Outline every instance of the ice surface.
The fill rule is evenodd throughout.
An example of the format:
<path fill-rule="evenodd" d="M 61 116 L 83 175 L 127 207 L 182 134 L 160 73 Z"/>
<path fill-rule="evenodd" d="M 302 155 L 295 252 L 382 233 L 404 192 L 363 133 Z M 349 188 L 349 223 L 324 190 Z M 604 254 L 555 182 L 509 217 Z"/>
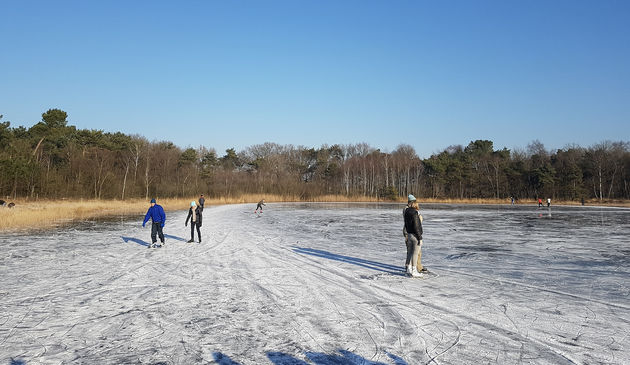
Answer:
<path fill-rule="evenodd" d="M 423 264 L 438 276 L 415 280 L 401 275 L 406 253 L 402 233 L 402 205 L 396 204 L 268 204 L 261 217 L 253 213 L 255 205 L 209 207 L 204 211 L 203 243 L 187 243 L 191 229 L 183 226 L 187 211 L 168 213 L 166 247 L 148 250 L 150 228 L 141 228 L 141 217 L 95 221 L 35 234 L 0 234 L 0 364 L 67 363 L 372 364 L 581 364 L 585 363 L 630 364 L 630 210 L 583 207 L 467 206 L 422 205 L 424 231 Z"/>

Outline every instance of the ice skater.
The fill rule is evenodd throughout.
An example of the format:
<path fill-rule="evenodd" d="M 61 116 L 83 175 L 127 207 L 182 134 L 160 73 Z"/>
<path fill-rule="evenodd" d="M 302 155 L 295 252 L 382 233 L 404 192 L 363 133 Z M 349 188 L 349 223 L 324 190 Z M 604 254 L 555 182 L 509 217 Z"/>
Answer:
<path fill-rule="evenodd" d="M 203 194 L 201 194 L 199 200 L 199 204 L 202 210 L 204 209 L 205 199 Z"/>
<path fill-rule="evenodd" d="M 411 193 L 408 197 L 408 203 L 403 212 L 404 222 L 404 227 L 403 231 L 407 248 L 407 256 L 405 266 L 407 275 L 413 277 L 423 277 L 422 271 L 427 271 L 421 264 L 421 257 L 422 235 L 423 231 L 421 223 L 422 219 L 418 212 L 419 210 L 419 206 L 414 196 Z"/>
<path fill-rule="evenodd" d="M 263 199 L 257 203 L 257 207 L 256 208 L 255 213 L 258 213 L 259 208 L 260 209 L 260 213 L 264 212 L 262 207 L 265 206 L 265 199 Z"/>
<path fill-rule="evenodd" d="M 202 215 L 203 207 L 196 206 L 195 200 L 190 203 L 189 212 L 185 222 L 186 227 L 190 218 L 191 226 L 191 238 L 188 243 L 194 242 L 194 231 L 196 226 L 199 243 L 201 243 L 201 235 L 200 228 L 202 224 Z"/>
<path fill-rule="evenodd" d="M 150 217 L 152 221 L 151 234 L 152 243 L 147 248 L 156 248 L 157 237 L 155 236 L 159 236 L 161 242 L 161 246 L 165 245 L 165 240 L 163 232 L 163 228 L 165 223 L 166 216 L 164 210 L 160 205 L 156 204 L 156 199 L 151 199 L 150 203 L 151 205 L 146 214 L 142 224 L 143 228 Z"/>
<path fill-rule="evenodd" d="M 551 203 L 551 199 L 549 198 L 547 198 L 547 207 L 549 208 Z"/>
<path fill-rule="evenodd" d="M 538 200 L 538 207 L 542 207 L 543 206 L 542 201 L 542 200 L 540 197 Z"/>

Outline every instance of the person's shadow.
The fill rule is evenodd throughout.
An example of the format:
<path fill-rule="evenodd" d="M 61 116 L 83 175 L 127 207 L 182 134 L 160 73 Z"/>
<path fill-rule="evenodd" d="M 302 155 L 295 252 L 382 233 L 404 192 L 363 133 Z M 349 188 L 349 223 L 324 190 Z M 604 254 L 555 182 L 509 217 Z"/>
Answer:
<path fill-rule="evenodd" d="M 371 361 L 349 351 L 338 349 L 339 354 L 331 353 L 305 352 L 306 357 L 316 365 L 327 365 L 331 364 L 342 365 L 354 365 L 358 364 L 369 365 L 390 365 L 387 363 Z M 288 354 L 280 352 L 271 351 L 267 353 L 268 359 L 275 365 L 310 365 L 306 362 L 296 358 Z M 214 362 L 220 365 L 241 365 L 240 363 L 233 360 L 226 355 L 220 352 L 213 352 Z M 395 365 L 409 365 L 406 361 L 400 357 L 386 351 L 386 355 L 393 361 Z"/>
<path fill-rule="evenodd" d="M 300 254 L 304 254 L 332 260 L 348 263 L 369 269 L 383 272 L 394 275 L 403 276 L 402 268 L 392 265 L 375 261 L 332 253 L 328 251 L 309 248 L 297 247 L 293 247 L 293 252 Z"/>
<path fill-rule="evenodd" d="M 187 242 L 188 240 L 185 239 L 180 237 L 167 234 L 164 234 L 164 237 L 170 239 L 172 239 L 183 242 Z"/>
<path fill-rule="evenodd" d="M 149 242 L 137 238 L 131 237 L 121 236 L 122 240 L 126 243 L 130 241 L 145 247 L 149 246 Z M 187 242 L 187 240 L 183 238 L 176 236 L 165 234 L 164 233 L 164 237 L 168 239 L 171 239 L 183 242 Z"/>
<path fill-rule="evenodd" d="M 148 247 L 150 243 L 137 238 L 121 236 L 122 240 L 126 243 L 130 241 L 143 246 Z"/>

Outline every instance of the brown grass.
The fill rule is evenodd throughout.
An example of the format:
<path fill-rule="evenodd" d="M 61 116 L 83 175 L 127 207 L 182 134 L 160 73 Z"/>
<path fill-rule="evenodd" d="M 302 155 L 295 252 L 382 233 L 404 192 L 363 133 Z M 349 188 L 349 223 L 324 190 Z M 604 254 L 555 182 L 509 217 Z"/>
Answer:
<path fill-rule="evenodd" d="M 128 200 L 124 201 L 110 200 L 54 200 L 23 201 L 17 200 L 14 209 L 4 208 L 0 209 L 0 231 L 16 229 L 43 228 L 86 219 L 116 215 L 140 214 L 147 211 L 149 204 L 143 200 Z M 178 205 L 189 204 L 190 200 L 178 199 L 166 199 L 160 202 L 166 209 L 172 209 Z"/>
<path fill-rule="evenodd" d="M 51 227 L 92 218 L 121 215 L 144 214 L 149 207 L 149 203 L 143 199 L 119 201 L 115 200 L 16 200 L 16 207 L 11 209 L 6 207 L 0 208 L 0 231 Z M 298 196 L 249 194 L 236 197 L 207 198 L 205 204 L 209 206 L 214 205 L 249 203 L 254 204 L 264 197 L 267 202 L 297 202 L 301 201 L 322 202 L 341 201 L 345 202 L 358 201 L 376 201 L 376 199 L 369 199 L 350 198 L 343 196 L 322 196 L 309 199 L 302 199 Z M 191 201 L 198 199 L 196 198 L 158 199 L 158 203 L 168 211 L 187 209 Z"/>
<path fill-rule="evenodd" d="M 149 203 L 143 199 L 121 201 L 117 200 L 40 200 L 36 201 L 22 200 L 15 200 L 16 207 L 12 209 L 5 207 L 0 208 L 0 232 L 14 230 L 52 227 L 77 221 L 94 218 L 110 216 L 144 214 L 149 207 Z M 377 202 L 377 198 L 359 196 L 353 197 L 338 195 L 328 195 L 306 198 L 295 195 L 274 195 L 246 194 L 238 197 L 206 198 L 206 205 L 217 205 L 251 203 L 256 203 L 263 197 L 267 203 L 278 202 Z M 509 199 L 419 199 L 420 203 L 473 204 L 510 204 Z M 198 198 L 180 198 L 178 199 L 159 199 L 158 203 L 168 211 L 187 209 L 191 201 Z M 596 205 L 630 207 L 630 201 L 607 201 L 589 200 L 586 205 Z M 568 201 L 552 201 L 552 205 L 580 205 L 580 202 Z M 538 201 L 532 200 L 520 200 L 517 205 L 536 205 Z M 401 203 L 407 202 L 401 199 Z"/>

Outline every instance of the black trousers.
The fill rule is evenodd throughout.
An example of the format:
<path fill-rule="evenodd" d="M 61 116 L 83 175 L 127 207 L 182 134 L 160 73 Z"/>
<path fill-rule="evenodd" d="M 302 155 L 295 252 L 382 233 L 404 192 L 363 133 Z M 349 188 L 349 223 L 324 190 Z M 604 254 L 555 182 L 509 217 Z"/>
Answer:
<path fill-rule="evenodd" d="M 164 242 L 164 236 L 161 223 L 159 221 L 158 223 L 154 222 L 153 221 L 151 231 L 151 235 L 152 243 L 155 243 L 157 240 L 156 236 L 159 235 L 160 240 L 163 244 Z"/>
<path fill-rule="evenodd" d="M 195 241 L 194 240 L 194 232 L 195 226 L 197 231 L 197 232 L 199 240 L 200 242 L 201 240 L 200 226 L 195 222 L 191 222 L 191 240 Z"/>

